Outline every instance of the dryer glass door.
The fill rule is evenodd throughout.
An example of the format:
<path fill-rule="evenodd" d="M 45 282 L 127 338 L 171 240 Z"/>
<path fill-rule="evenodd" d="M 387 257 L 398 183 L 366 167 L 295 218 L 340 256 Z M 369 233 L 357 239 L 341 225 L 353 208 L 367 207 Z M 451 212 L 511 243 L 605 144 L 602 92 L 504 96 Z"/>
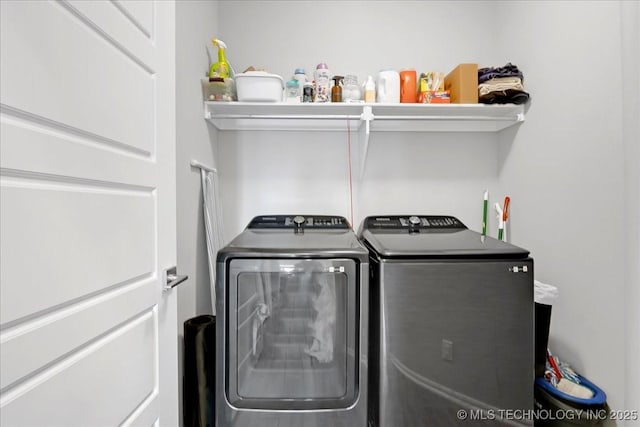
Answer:
<path fill-rule="evenodd" d="M 357 294 L 356 262 L 349 259 L 235 259 L 230 262 L 228 297 L 227 396 L 231 404 L 239 407 L 273 409 L 314 409 L 347 407 L 355 403 L 357 391 L 356 363 L 359 359 L 356 334 Z"/>

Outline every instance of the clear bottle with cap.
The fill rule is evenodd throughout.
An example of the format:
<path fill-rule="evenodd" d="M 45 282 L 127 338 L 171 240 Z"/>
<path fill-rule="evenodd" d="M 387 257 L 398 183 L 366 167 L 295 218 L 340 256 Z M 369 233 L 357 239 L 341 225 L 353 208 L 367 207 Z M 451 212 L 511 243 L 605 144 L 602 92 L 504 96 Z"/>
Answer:
<path fill-rule="evenodd" d="M 290 103 L 300 103 L 301 101 L 300 95 L 301 91 L 299 81 L 293 78 L 286 82 L 285 98 L 285 102 Z"/>
<path fill-rule="evenodd" d="M 358 83 L 357 76 L 353 75 L 346 75 L 344 80 L 344 84 L 342 90 L 342 98 L 343 102 L 360 102 L 362 99 L 362 92 L 360 87 Z"/>
<path fill-rule="evenodd" d="M 364 99 L 365 103 L 375 103 L 376 99 L 376 86 L 372 76 L 370 75 L 369 75 L 365 84 L 365 89 L 364 87 L 365 92 Z"/>
<path fill-rule="evenodd" d="M 308 81 L 305 71 L 303 68 L 296 68 L 294 72 L 294 74 L 293 78 L 299 82 L 300 94 L 300 100 L 303 101 L 303 89 L 305 85 Z"/>

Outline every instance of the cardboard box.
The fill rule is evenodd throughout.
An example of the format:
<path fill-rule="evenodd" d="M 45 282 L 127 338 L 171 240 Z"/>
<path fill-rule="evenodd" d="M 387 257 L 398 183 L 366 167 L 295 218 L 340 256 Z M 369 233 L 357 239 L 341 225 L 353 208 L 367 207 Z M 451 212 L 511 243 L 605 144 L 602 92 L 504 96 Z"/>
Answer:
<path fill-rule="evenodd" d="M 445 90 L 450 91 L 450 102 L 460 104 L 478 104 L 478 64 L 459 64 L 445 77 L 444 82 Z"/>
<path fill-rule="evenodd" d="M 449 91 L 432 91 L 427 94 L 427 99 L 429 104 L 448 104 L 451 102 L 450 99 L 450 95 Z"/>
<path fill-rule="evenodd" d="M 431 104 L 450 104 L 450 95 L 448 91 L 428 91 L 426 92 L 420 92 L 418 99 L 418 103 Z"/>

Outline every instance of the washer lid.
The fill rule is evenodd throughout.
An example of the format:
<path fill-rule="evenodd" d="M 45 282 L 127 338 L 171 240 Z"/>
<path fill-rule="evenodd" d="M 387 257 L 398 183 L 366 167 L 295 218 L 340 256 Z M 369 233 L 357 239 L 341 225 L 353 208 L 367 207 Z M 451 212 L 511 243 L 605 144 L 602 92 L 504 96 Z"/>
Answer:
<path fill-rule="evenodd" d="M 348 222 L 344 217 L 315 215 L 311 216 L 304 215 L 264 215 L 253 218 L 244 231 L 231 241 L 225 248 L 221 249 L 219 253 L 249 254 L 287 254 L 291 256 L 354 256 L 368 258 L 368 252 L 352 230 Z"/>
<path fill-rule="evenodd" d="M 392 257 L 404 258 L 408 257 L 469 258 L 525 258 L 530 254 L 527 250 L 496 239 L 488 236 L 484 237 L 479 233 L 468 229 L 463 223 L 453 216 L 402 215 L 400 216 L 371 216 L 364 219 L 358 234 L 368 247 L 383 257 Z"/>

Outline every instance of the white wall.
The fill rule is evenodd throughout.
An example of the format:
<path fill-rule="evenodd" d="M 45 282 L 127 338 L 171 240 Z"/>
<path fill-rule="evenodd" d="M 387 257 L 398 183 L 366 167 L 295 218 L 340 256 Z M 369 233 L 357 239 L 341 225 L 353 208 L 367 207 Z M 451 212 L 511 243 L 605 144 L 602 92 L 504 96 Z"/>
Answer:
<path fill-rule="evenodd" d="M 513 207 L 512 238 L 531 250 L 535 260 L 536 278 L 559 287 L 560 296 L 552 311 L 550 349 L 606 391 L 610 405 L 617 409 L 625 409 L 625 226 L 623 209 L 625 193 L 624 157 L 621 120 L 622 108 L 620 2 L 570 2 L 511 2 L 498 4 L 505 27 L 504 55 L 525 69 L 525 85 L 533 96 L 526 123 L 512 143 L 503 142 L 500 152 L 501 164 L 500 179 L 504 189 L 517 197 Z M 525 15 L 528 19 L 509 19 Z"/>
<path fill-rule="evenodd" d="M 382 67 L 413 68 L 422 71 L 449 71 L 459 62 L 493 63 L 502 59 L 494 55 L 497 38 L 495 27 L 478 24 L 492 20 L 492 10 L 477 2 L 318 1 L 243 1 L 220 3 L 220 37 L 227 43 L 227 57 L 238 73 L 252 65 L 279 74 L 288 79 L 297 67 L 304 67 L 309 78 L 318 62 L 326 62 L 334 74 L 356 74 L 361 84 L 369 74 L 375 76 Z M 232 236 L 238 233 L 255 214 L 291 212 L 339 214 L 351 219 L 348 177 L 348 136 L 346 132 L 312 134 L 286 133 L 220 132 L 220 156 L 226 160 L 221 166 L 226 234 Z M 363 185 L 358 185 L 354 170 L 354 199 L 361 202 L 354 209 L 353 225 L 357 226 L 364 215 L 412 212 L 455 213 L 472 228 L 479 228 L 481 221 L 481 197 L 485 188 L 497 188 L 497 144 L 495 135 L 388 133 L 372 137 Z M 351 134 L 354 152 L 358 147 L 357 134 Z M 450 31 L 452 24 L 469 31 Z"/>
<path fill-rule="evenodd" d="M 367 214 L 419 212 L 455 214 L 474 230 L 480 227 L 481 192 L 489 187 L 493 201 L 500 201 L 506 192 L 512 197 L 511 236 L 514 243 L 532 250 L 538 279 L 560 287 L 560 299 L 553 309 L 550 348 L 605 390 L 614 409 L 636 409 L 639 384 L 637 367 L 638 327 L 625 323 L 638 320 L 638 236 L 626 238 L 626 227 L 638 224 L 637 216 L 625 216 L 624 205 L 638 213 L 637 176 L 637 114 L 623 123 L 623 105 L 637 105 L 637 96 L 623 88 L 621 77 L 628 64 L 637 67 L 637 52 L 622 43 L 620 2 L 607 1 L 595 2 L 471 2 L 245 1 L 220 3 L 220 26 L 217 35 L 228 44 L 228 58 L 238 72 L 253 64 L 288 78 L 296 67 L 305 66 L 308 76 L 317 63 L 326 62 L 335 74 L 356 74 L 360 80 L 384 67 L 448 71 L 459 62 L 476 62 L 483 66 L 515 63 L 525 72 L 525 86 L 533 96 L 525 124 L 500 135 L 385 134 L 372 139 L 367 168 L 359 190 L 356 223 Z M 348 164 L 346 157 L 347 133 L 312 134 L 255 132 L 220 133 L 220 166 L 227 237 L 237 234 L 254 214 L 280 212 L 327 212 L 349 216 Z M 625 37 L 633 40 L 633 29 Z"/>
<path fill-rule="evenodd" d="M 330 0 L 308 1 L 253 1 L 224 1 L 220 3 L 220 37 L 228 44 L 227 57 L 238 73 L 250 66 L 262 68 L 287 78 L 293 75 L 295 68 L 304 67 L 309 77 L 318 63 L 326 62 L 333 74 L 356 74 L 360 82 L 369 74 L 375 75 L 383 67 L 408 68 L 424 71 L 449 70 L 460 62 L 478 62 L 503 60 L 495 55 L 495 45 L 498 41 L 497 25 L 485 25 L 493 20 L 492 9 L 482 2 L 468 1 L 340 1 Z"/>
<path fill-rule="evenodd" d="M 207 47 L 215 31 L 218 17 L 217 2 L 189 0 L 176 2 L 176 120 L 177 230 L 177 251 L 178 273 L 189 275 L 189 280 L 178 287 L 178 315 L 180 338 L 182 342 L 183 325 L 184 321 L 197 315 L 211 313 L 209 277 L 202 207 L 200 171 L 190 166 L 191 159 L 195 159 L 206 165 L 215 166 L 214 148 L 215 144 L 215 130 L 209 127 L 203 118 L 203 100 L 200 79 L 207 76 L 210 60 Z M 183 367 L 182 348 L 180 354 L 180 367 Z M 183 420 L 181 404 L 180 422 Z M 180 400 L 182 404 L 182 386 Z"/>
<path fill-rule="evenodd" d="M 623 93 L 622 97 L 623 113 L 623 135 L 625 168 L 625 201 L 624 205 L 626 234 L 626 271 L 625 288 L 626 311 L 625 327 L 626 361 L 625 367 L 627 379 L 625 390 L 625 408 L 640 407 L 640 325 L 640 220 L 640 150 L 640 71 L 640 2 L 624 2 L 621 7 L 622 25 L 622 71 Z M 633 426 L 640 427 L 640 420 L 636 420 Z"/>

